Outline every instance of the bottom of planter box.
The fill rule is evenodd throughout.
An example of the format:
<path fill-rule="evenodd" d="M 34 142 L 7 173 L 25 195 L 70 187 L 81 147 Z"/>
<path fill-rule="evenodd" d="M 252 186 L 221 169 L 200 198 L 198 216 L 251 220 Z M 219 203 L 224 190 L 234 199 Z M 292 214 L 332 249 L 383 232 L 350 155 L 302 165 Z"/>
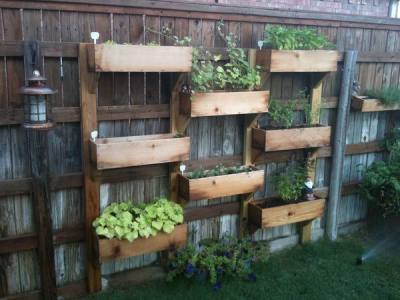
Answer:
<path fill-rule="evenodd" d="M 141 255 L 148 253 L 157 252 L 181 247 L 185 245 L 187 240 L 187 224 L 176 225 L 173 232 L 169 234 L 165 233 L 160 233 L 153 237 L 147 238 L 141 238 L 137 239 L 132 242 L 126 240 L 110 239 L 112 240 L 106 239 L 98 238 L 98 254 L 100 262 L 102 262 L 119 259 Z"/>
<path fill-rule="evenodd" d="M 311 220 L 323 216 L 326 199 L 318 199 L 314 200 L 290 204 L 284 204 L 283 201 L 281 205 L 269 207 L 265 205 L 266 201 L 258 201 L 249 203 L 248 211 L 249 217 L 249 222 L 260 228 L 266 228 L 278 226 Z"/>

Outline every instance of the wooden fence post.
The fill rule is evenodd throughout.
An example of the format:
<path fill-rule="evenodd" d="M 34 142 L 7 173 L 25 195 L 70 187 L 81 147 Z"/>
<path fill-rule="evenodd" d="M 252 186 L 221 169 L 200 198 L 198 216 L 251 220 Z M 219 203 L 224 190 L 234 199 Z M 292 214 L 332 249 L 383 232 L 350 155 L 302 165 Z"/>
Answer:
<path fill-rule="evenodd" d="M 86 237 L 87 266 L 88 278 L 88 288 L 90 292 L 97 292 L 101 290 L 101 270 L 98 255 L 95 250 L 95 244 L 92 223 L 100 214 L 100 203 L 99 198 L 100 190 L 100 186 L 99 182 L 92 178 L 92 168 L 90 162 L 90 152 L 89 143 L 91 132 L 97 129 L 97 110 L 96 87 L 96 73 L 88 71 L 88 44 L 79 44 L 79 51 L 80 88 L 81 106 L 82 150 L 82 156 L 84 180 L 85 221 Z"/>
<path fill-rule="evenodd" d="M 50 209 L 50 200 L 48 159 L 48 130 L 43 130 L 27 129 L 29 155 L 30 157 L 32 178 L 33 194 L 33 203 L 36 225 L 38 244 L 38 254 L 42 297 L 47 300 L 57 299 L 56 281 L 54 255 L 52 224 Z M 41 69 L 41 62 L 40 47 L 37 41 L 24 42 L 24 64 L 26 77 L 31 77 L 34 69 Z"/>
<path fill-rule="evenodd" d="M 326 230 L 326 234 L 330 240 L 336 240 L 338 228 L 337 220 L 337 216 L 342 186 L 342 177 L 346 140 L 347 123 L 350 109 L 351 90 L 353 85 L 353 78 L 357 57 L 357 51 L 345 51 L 342 81 L 339 100 L 338 102 L 335 135 L 333 146 L 333 151 L 331 165 L 331 173 L 329 191 L 329 195 Z"/>

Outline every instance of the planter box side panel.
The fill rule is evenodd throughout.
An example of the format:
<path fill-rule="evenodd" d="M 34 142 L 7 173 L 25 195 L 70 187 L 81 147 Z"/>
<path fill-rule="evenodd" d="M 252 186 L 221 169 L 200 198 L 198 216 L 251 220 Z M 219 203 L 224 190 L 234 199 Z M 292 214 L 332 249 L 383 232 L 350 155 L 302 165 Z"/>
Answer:
<path fill-rule="evenodd" d="M 339 58 L 339 54 L 337 51 L 323 50 L 261 50 L 257 55 L 257 64 L 262 64 L 263 68 L 271 72 L 333 72 L 337 71 L 337 63 Z M 269 54 L 270 58 L 267 58 Z"/>
<path fill-rule="evenodd" d="M 269 92 L 265 91 L 247 91 L 243 92 L 226 92 L 204 93 L 197 93 L 192 96 L 190 112 L 190 117 L 220 116 L 225 115 L 249 114 L 254 113 L 263 113 L 268 111 L 268 106 Z"/>
<path fill-rule="evenodd" d="M 132 242 L 114 239 L 110 240 L 104 239 L 99 239 L 98 242 L 99 257 L 101 262 L 141 255 L 148 253 L 157 252 L 169 249 L 178 248 L 184 246 L 187 240 L 187 232 L 188 228 L 186 223 L 175 227 L 174 231 L 170 234 L 160 233 L 153 237 L 147 239 L 143 238 L 138 239 Z"/>
<path fill-rule="evenodd" d="M 259 170 L 247 173 L 241 173 L 196 179 L 188 180 L 189 200 L 196 200 L 211 199 L 255 192 L 263 187 L 264 183 L 264 170 Z"/>
<path fill-rule="evenodd" d="M 319 200 L 307 201 L 295 204 L 290 204 L 276 207 L 268 208 L 262 210 L 262 227 L 265 228 L 278 226 L 300 222 L 314 219 L 322 216 L 324 212 L 325 203 L 325 199 L 317 199 Z"/>
<path fill-rule="evenodd" d="M 376 112 L 383 111 L 400 110 L 400 104 L 388 105 L 384 105 L 380 100 L 376 99 L 364 99 L 367 97 L 363 96 L 354 96 L 352 99 L 352 108 L 353 108 L 362 112 Z"/>
<path fill-rule="evenodd" d="M 94 57 L 95 71 L 100 72 L 190 72 L 192 64 L 192 49 L 188 47 L 160 46 L 148 46 L 126 45 L 108 45 L 100 44 L 94 46 Z"/>
<path fill-rule="evenodd" d="M 147 165 L 164 163 L 176 161 L 184 161 L 189 159 L 190 145 L 190 137 L 186 137 L 182 138 L 174 138 L 136 141 L 104 144 L 97 145 L 97 169 L 107 169 Z"/>
<path fill-rule="evenodd" d="M 331 141 L 331 126 L 325 126 L 321 127 L 297 128 L 288 129 L 276 130 L 265 130 L 265 151 L 271 151 L 288 150 L 319 147 L 329 146 Z"/>

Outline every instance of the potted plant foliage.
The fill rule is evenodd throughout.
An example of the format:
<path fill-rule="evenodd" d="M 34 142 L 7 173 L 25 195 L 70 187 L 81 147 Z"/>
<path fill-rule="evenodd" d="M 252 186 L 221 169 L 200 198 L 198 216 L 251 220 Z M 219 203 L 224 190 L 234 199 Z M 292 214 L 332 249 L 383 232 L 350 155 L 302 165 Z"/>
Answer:
<path fill-rule="evenodd" d="M 240 166 L 226 167 L 220 164 L 211 169 L 205 170 L 201 168 L 184 174 L 179 174 L 178 181 L 179 184 L 178 193 L 181 198 L 189 201 L 206 199 L 210 199 L 228 196 L 250 193 L 254 192 L 262 188 L 264 183 L 264 170 L 260 170 L 252 166 Z"/>
<path fill-rule="evenodd" d="M 309 98 L 304 91 L 299 93 L 299 100 L 293 100 L 285 102 L 275 100 L 271 100 L 268 114 L 269 120 L 269 124 L 260 128 L 253 128 L 252 141 L 253 147 L 267 152 L 272 151 L 287 150 L 328 146 L 330 145 L 331 135 L 331 127 L 319 124 L 315 125 L 312 121 L 319 115 L 319 112 L 312 112 Z M 302 124 L 294 126 L 294 116 L 296 110 L 299 105 L 304 109 L 304 116 Z"/>
<path fill-rule="evenodd" d="M 98 249 L 100 261 L 104 261 L 140 255 L 146 253 L 154 252 L 182 246 L 186 243 L 187 235 L 187 225 L 183 224 L 183 210 L 181 206 L 166 199 L 160 199 L 150 203 L 137 204 L 130 201 L 126 202 L 114 203 L 105 208 L 103 212 L 93 223 L 98 243 Z"/>
<path fill-rule="evenodd" d="M 260 66 L 253 67 L 250 63 L 244 49 L 238 47 L 238 40 L 236 36 L 231 33 L 227 35 L 223 34 L 223 22 L 218 23 L 218 31 L 221 37 L 226 43 L 226 49 L 220 49 L 225 51 L 224 57 L 220 54 L 214 54 L 204 49 L 198 48 L 193 50 L 193 61 L 191 77 L 191 86 L 183 86 L 180 96 L 180 113 L 192 117 L 196 117 L 258 113 L 266 112 L 268 107 L 268 99 L 269 95 L 268 91 L 257 91 L 261 85 Z"/>
<path fill-rule="evenodd" d="M 394 110 L 400 110 L 400 89 L 392 87 L 385 87 L 385 88 L 369 90 L 365 91 L 364 96 L 353 95 L 352 100 L 352 108 L 356 110 L 363 112 L 385 111 Z"/>
<path fill-rule="evenodd" d="M 281 174 L 274 177 L 274 182 L 278 195 L 277 199 L 270 200 L 252 201 L 249 205 L 248 211 L 250 224 L 251 223 L 259 228 L 265 228 L 311 220 L 323 215 L 325 204 L 325 199 L 317 199 L 313 192 L 313 184 L 310 178 L 307 177 L 307 171 L 305 167 L 300 166 L 290 167 L 285 174 Z"/>
<path fill-rule="evenodd" d="M 296 28 L 281 26 L 267 26 L 265 32 L 265 40 L 260 43 L 268 49 L 257 51 L 257 58 L 256 62 L 266 71 L 271 72 L 335 72 L 337 69 L 337 63 L 339 59 L 339 51 L 332 50 L 334 47 L 325 36 L 316 32 L 315 30 L 306 28 Z"/>

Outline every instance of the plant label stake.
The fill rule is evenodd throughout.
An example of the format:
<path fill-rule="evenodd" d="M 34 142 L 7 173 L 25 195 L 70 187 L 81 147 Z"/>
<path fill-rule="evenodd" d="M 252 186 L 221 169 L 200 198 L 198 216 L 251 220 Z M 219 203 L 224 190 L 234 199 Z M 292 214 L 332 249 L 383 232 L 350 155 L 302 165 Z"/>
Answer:
<path fill-rule="evenodd" d="M 180 168 L 181 173 L 183 176 L 185 169 L 186 171 L 186 165 L 182 164 L 181 163 Z"/>
<path fill-rule="evenodd" d="M 96 43 L 96 42 L 99 38 L 99 32 L 91 32 L 91 38 L 93 41 L 95 45 Z"/>
<path fill-rule="evenodd" d="M 91 134 L 91 138 L 94 143 L 95 141 L 98 136 L 98 131 L 96 130 L 94 131 L 92 131 Z"/>

